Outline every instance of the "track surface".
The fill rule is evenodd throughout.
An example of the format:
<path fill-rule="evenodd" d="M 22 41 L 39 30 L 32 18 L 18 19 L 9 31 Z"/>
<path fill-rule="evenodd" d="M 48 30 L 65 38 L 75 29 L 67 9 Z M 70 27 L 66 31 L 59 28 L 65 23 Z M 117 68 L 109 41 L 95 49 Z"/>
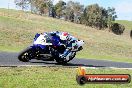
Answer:
<path fill-rule="evenodd" d="M 42 66 L 40 65 L 45 66 L 61 66 L 63 65 L 59 65 L 54 61 L 48 61 L 36 60 L 32 60 L 29 62 L 25 62 L 27 63 L 19 61 L 17 58 L 18 53 L 14 53 L 0 52 L 0 66 L 19 66 L 23 65 L 21 66 L 31 65 L 35 65 L 35 66 L 37 65 Z M 112 61 L 100 60 L 84 59 L 77 59 L 75 58 L 66 65 L 63 66 L 79 66 L 94 67 L 110 67 L 125 68 L 132 68 L 132 63 L 115 62 Z"/>

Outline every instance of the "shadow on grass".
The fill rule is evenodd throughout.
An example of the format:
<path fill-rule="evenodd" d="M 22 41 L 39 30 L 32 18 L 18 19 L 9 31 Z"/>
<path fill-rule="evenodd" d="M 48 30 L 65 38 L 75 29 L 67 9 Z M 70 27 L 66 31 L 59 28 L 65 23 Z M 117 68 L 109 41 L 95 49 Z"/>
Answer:
<path fill-rule="evenodd" d="M 100 66 L 92 65 L 80 64 L 68 63 L 62 66 L 79 66 L 92 67 L 106 67 L 104 66 Z"/>

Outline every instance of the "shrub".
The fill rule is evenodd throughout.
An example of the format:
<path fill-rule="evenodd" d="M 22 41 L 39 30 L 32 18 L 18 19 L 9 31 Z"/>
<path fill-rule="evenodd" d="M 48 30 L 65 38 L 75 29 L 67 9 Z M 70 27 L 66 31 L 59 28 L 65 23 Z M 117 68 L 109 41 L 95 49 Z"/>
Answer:
<path fill-rule="evenodd" d="M 123 33 L 125 29 L 124 25 L 117 23 L 113 23 L 111 27 L 110 28 L 111 31 L 116 34 L 119 35 L 123 34 Z"/>

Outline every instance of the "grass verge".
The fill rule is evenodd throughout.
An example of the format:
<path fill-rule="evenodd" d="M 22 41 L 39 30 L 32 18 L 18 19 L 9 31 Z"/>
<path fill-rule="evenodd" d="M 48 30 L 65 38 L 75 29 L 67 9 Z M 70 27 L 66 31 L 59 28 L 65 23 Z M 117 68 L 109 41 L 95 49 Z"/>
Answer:
<path fill-rule="evenodd" d="M 0 87 L 3 88 L 89 88 L 87 87 L 92 88 L 131 88 L 132 84 L 132 83 L 128 84 L 87 84 L 83 86 L 78 85 L 75 79 L 76 75 L 76 70 L 75 68 L 71 68 L 53 67 L 14 67 L 16 68 L 8 67 L 1 67 L 0 70 Z M 101 69 L 87 69 L 87 73 L 90 74 L 115 74 L 113 73 L 120 74 L 128 74 L 132 75 L 132 70 L 123 70 L 117 69 L 119 70 L 109 69 L 103 69 L 99 68 Z"/>

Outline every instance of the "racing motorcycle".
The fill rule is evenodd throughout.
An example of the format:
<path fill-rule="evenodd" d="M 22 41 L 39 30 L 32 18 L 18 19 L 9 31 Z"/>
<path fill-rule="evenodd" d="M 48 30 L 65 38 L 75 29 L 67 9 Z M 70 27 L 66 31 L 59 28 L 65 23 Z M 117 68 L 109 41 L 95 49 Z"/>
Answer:
<path fill-rule="evenodd" d="M 64 44 L 60 43 L 60 38 L 56 36 L 52 36 L 48 34 L 39 34 L 37 33 L 34 38 L 33 44 L 22 51 L 18 54 L 18 59 L 23 62 L 28 62 L 32 59 L 42 60 L 47 61 L 54 61 L 54 59 L 57 63 L 64 64 L 68 62 L 74 58 L 76 54 L 76 52 L 77 52 L 83 49 L 83 47 L 82 47 L 84 43 L 84 41 L 82 40 L 78 40 L 78 48 L 75 49 L 64 58 L 59 57 L 59 54 L 63 54 L 64 50 L 65 52 L 66 46 Z"/>

